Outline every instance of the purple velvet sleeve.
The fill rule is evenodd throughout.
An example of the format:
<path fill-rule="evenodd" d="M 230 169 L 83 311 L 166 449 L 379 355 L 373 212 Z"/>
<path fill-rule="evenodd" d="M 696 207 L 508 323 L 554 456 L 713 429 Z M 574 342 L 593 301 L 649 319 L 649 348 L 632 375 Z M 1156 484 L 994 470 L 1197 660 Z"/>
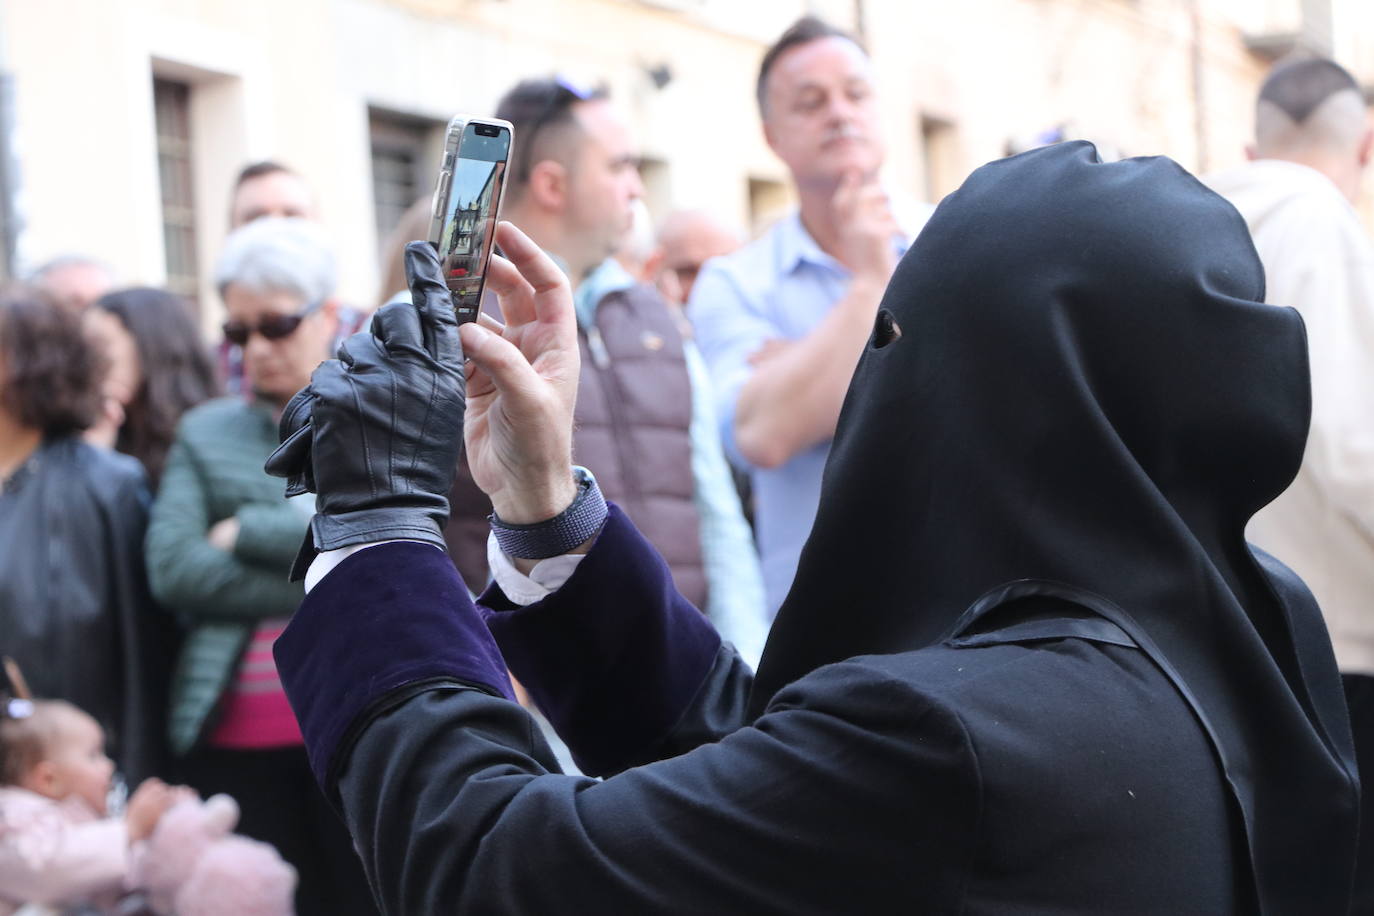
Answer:
<path fill-rule="evenodd" d="M 280 677 L 303 734 L 312 770 L 325 789 L 333 760 L 355 719 L 382 697 L 408 684 L 439 678 L 456 680 L 511 699 L 514 694 L 500 653 L 447 554 L 427 544 L 398 541 L 362 550 L 341 562 L 308 595 L 273 649 Z"/>
<path fill-rule="evenodd" d="M 678 593 L 665 562 L 617 506 L 610 505 L 608 518 L 591 551 L 564 585 L 539 602 L 520 609 L 494 584 L 479 600 L 487 622 L 511 670 L 568 745 L 581 769 L 589 774 L 604 775 L 644 762 L 686 711 L 713 666 L 722 641 L 707 618 Z"/>

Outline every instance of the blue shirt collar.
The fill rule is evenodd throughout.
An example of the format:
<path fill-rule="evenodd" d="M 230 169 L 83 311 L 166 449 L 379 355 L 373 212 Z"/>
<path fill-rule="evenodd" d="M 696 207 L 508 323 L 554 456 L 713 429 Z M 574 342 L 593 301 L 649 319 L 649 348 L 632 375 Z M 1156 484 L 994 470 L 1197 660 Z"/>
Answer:
<path fill-rule="evenodd" d="M 778 223 L 775 231 L 776 235 L 779 274 L 790 273 L 803 263 L 808 263 L 844 272 L 848 272 L 837 260 L 822 250 L 803 225 L 799 211 L 794 211 Z"/>
<path fill-rule="evenodd" d="M 590 272 L 578 286 L 574 292 L 574 303 L 579 325 L 585 329 L 594 325 L 596 309 L 602 299 L 609 294 L 622 291 L 637 285 L 637 281 L 621 264 L 613 258 L 608 258 Z"/>

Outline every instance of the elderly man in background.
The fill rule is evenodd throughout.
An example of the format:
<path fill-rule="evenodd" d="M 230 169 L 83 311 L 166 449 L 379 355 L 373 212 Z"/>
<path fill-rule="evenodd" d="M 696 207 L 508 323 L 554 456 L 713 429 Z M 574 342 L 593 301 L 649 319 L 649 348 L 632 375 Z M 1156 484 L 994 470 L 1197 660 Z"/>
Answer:
<path fill-rule="evenodd" d="M 1247 531 L 1250 540 L 1292 567 L 1309 584 L 1323 611 L 1344 683 L 1360 769 L 1364 777 L 1360 859 L 1353 912 L 1374 912 L 1374 661 L 1374 248 L 1353 206 L 1374 142 L 1363 95 L 1351 75 L 1331 60 L 1309 59 L 1281 64 L 1265 79 L 1256 106 L 1256 139 L 1247 164 L 1206 180 L 1236 206 L 1248 224 L 1267 277 L 1266 302 L 1298 309 L 1306 323 L 1312 380 L 1311 426 L 1303 466 L 1289 489 L 1254 518 Z"/>
<path fill-rule="evenodd" d="M 278 444 L 278 420 L 284 405 L 329 354 L 337 330 L 334 260 L 318 226 L 303 220 L 270 217 L 254 221 L 229 235 L 215 273 L 226 311 L 224 337 L 242 349 L 246 394 L 210 401 L 184 414 L 167 461 L 146 539 L 149 577 L 155 597 L 189 628 L 171 688 L 170 738 L 185 780 L 204 795 L 223 792 L 234 796 L 242 809 L 241 832 L 274 845 L 299 870 L 299 913 L 374 913 L 347 834 L 310 777 L 300 733 L 270 657 L 272 644 L 301 600 L 303 588 L 287 579 L 314 507 L 309 500 L 286 500 L 280 483 L 263 473 L 262 463 Z"/>
<path fill-rule="evenodd" d="M 632 230 L 616 254 L 616 260 L 640 282 L 656 286 L 667 302 L 685 308 L 697 275 L 707 260 L 732 253 L 741 247 L 743 240 L 739 233 L 707 211 L 681 209 L 672 211 L 662 220 L 655 233 L 647 207 L 639 199 L 635 207 Z M 689 326 L 685 333 L 692 334 Z"/>
<path fill-rule="evenodd" d="M 685 305 L 689 300 L 698 274 L 706 262 L 712 258 L 730 254 L 742 247 L 743 239 L 738 232 L 710 213 L 700 210 L 677 210 L 668 214 L 659 226 L 656 239 L 656 252 L 658 256 L 659 288 L 670 301 Z"/>
<path fill-rule="evenodd" d="M 869 58 L 853 37 L 809 15 L 791 26 L 765 54 L 756 87 L 767 143 L 790 169 L 801 207 L 737 253 L 709 262 L 694 285 L 688 309 L 716 391 L 722 435 L 733 461 L 750 470 L 755 500 L 755 521 L 770 614 L 775 612 L 792 583 L 801 549 L 815 518 L 823 469 L 842 403 L 859 356 L 873 326 L 877 305 L 900 255 L 930 210 L 900 222 L 878 176 L 884 159 Z"/>

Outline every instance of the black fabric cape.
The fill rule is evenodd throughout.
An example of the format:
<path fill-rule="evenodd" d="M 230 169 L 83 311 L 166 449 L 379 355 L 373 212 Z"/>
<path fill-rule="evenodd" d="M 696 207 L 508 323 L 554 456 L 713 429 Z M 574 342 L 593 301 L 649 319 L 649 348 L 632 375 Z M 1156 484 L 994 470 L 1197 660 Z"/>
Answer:
<path fill-rule="evenodd" d="M 1090 144 L 1072 142 L 986 165 L 942 203 L 894 275 L 848 393 L 824 477 L 818 516 L 763 656 L 749 707 L 756 716 L 782 687 L 822 665 L 859 655 L 918 649 L 1030 595 L 1065 597 L 1116 622 L 1160 665 L 1192 708 L 1215 748 L 1244 824 L 1258 902 L 1263 912 L 1330 912 L 1348 891 L 1355 847 L 1357 784 L 1345 707 L 1325 628 L 1309 593 L 1296 576 L 1243 541 L 1247 519 L 1289 485 L 1301 462 L 1310 410 L 1305 335 L 1297 312 L 1264 304 L 1263 270 L 1239 213 L 1174 163 L 1161 157 L 1102 164 Z M 1298 888 L 1331 887 L 1331 900 L 1298 899 Z"/>

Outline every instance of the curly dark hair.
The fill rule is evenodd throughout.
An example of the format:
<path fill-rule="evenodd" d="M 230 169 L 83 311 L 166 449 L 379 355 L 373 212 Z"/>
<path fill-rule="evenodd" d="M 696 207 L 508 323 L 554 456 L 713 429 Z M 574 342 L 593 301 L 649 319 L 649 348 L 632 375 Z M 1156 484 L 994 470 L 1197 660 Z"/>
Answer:
<path fill-rule="evenodd" d="M 130 288 L 105 295 L 91 306 L 114 315 L 133 337 L 142 368 L 143 383 L 125 409 L 125 421 L 117 434 L 116 449 L 140 459 L 154 488 L 158 482 L 180 418 L 185 411 L 219 393 L 215 370 L 208 350 L 202 343 L 189 301 L 166 291 L 153 288 Z"/>
<path fill-rule="evenodd" d="M 101 405 L 101 385 L 105 370 L 105 359 L 84 335 L 78 319 L 62 309 L 44 293 L 28 287 L 11 286 L 0 289 L 0 405 L 22 426 L 41 431 L 48 438 L 79 432 L 94 423 Z"/>

